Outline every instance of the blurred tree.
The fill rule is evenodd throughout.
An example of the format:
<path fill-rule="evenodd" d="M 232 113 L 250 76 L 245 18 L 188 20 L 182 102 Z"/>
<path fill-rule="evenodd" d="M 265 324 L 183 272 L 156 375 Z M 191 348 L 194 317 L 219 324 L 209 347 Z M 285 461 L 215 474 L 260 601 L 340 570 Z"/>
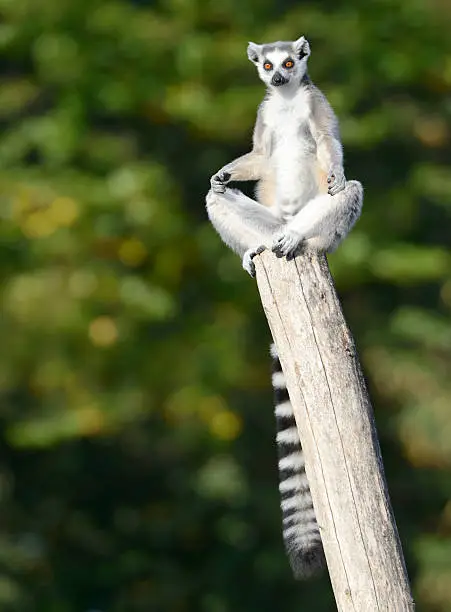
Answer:
<path fill-rule="evenodd" d="M 450 155 L 451 5 L 438 0 L 348 1 L 346 5 L 325 0 L 316 3 L 173 0 L 166 2 L 106 0 L 0 0 L 2 69 L 0 87 L 0 179 L 1 195 L 0 258 L 2 303 L 0 373 L 1 408 L 0 507 L 0 608 L 6 612 L 261 611 L 304 609 L 318 612 L 335 609 L 327 578 L 308 584 L 294 584 L 282 550 L 266 347 L 269 336 L 254 285 L 208 224 L 202 203 L 212 172 L 248 147 L 255 109 L 264 92 L 245 55 L 246 40 L 292 39 L 304 33 L 312 42 L 311 77 L 327 94 L 340 117 L 349 176 L 361 179 L 366 188 L 364 215 L 352 235 L 330 260 L 348 317 L 359 345 L 373 396 L 392 498 L 419 606 L 429 612 L 451 610 L 451 386 L 449 370 L 451 355 Z"/>

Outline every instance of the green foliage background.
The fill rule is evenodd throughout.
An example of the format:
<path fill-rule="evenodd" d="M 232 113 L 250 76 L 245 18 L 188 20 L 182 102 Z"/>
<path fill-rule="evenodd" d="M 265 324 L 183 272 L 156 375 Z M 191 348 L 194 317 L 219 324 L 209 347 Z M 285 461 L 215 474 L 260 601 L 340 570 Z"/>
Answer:
<path fill-rule="evenodd" d="M 2 68 L 0 86 L 0 262 L 2 299 L 0 369 L 0 610 L 7 612 L 154 612 L 331 611 L 335 606 L 327 577 L 306 585 L 294 583 L 282 550 L 267 347 L 269 336 L 255 286 L 207 223 L 203 202 L 212 172 L 248 148 L 256 107 L 264 92 L 245 53 L 247 40 L 259 42 L 307 36 L 312 43 L 311 76 L 331 100 L 341 121 L 348 177 L 361 179 L 366 189 L 363 218 L 330 262 L 370 385 L 392 499 L 420 612 L 451 611 L 451 170 L 451 5 L 444 0 L 320 0 L 308 3 L 285 0 L 171 0 L 158 2 L 111 0 L 0 0 Z"/>

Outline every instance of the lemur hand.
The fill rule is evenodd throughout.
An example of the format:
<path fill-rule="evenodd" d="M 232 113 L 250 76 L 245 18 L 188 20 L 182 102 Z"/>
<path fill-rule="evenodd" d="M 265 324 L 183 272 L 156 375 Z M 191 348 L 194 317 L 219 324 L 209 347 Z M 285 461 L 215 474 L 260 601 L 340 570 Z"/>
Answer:
<path fill-rule="evenodd" d="M 267 248 L 263 245 L 256 248 L 251 248 L 247 250 L 244 254 L 243 258 L 242 263 L 243 268 L 249 273 L 251 277 L 255 277 L 256 273 L 255 266 L 253 259 L 255 256 L 261 254 Z"/>
<path fill-rule="evenodd" d="M 275 237 L 272 247 L 272 250 L 276 255 L 279 258 L 286 256 L 287 260 L 291 260 L 302 250 L 303 236 L 296 230 L 287 226 Z"/>
<path fill-rule="evenodd" d="M 221 170 L 219 172 L 212 176 L 210 180 L 212 189 L 216 193 L 224 193 L 226 184 L 230 181 L 231 177 L 231 173 Z"/>
<path fill-rule="evenodd" d="M 346 182 L 345 176 L 342 168 L 338 167 L 332 167 L 329 173 L 327 178 L 328 188 L 328 192 L 331 196 L 335 195 L 341 191 L 345 188 Z"/>

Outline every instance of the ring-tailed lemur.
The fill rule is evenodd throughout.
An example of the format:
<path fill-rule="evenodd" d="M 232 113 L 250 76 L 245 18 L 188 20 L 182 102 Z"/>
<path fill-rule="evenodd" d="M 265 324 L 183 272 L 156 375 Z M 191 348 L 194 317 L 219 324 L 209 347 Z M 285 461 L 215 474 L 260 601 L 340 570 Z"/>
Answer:
<path fill-rule="evenodd" d="M 255 275 L 254 257 L 269 247 L 279 257 L 293 258 L 303 248 L 331 252 L 344 239 L 360 215 L 364 190 L 358 181 L 346 181 L 343 168 L 343 157 L 337 119 L 325 96 L 313 84 L 307 75 L 307 62 L 311 48 L 305 37 L 292 42 L 279 42 L 260 45 L 249 43 L 247 56 L 257 67 L 259 75 L 268 88 L 266 97 L 259 108 L 254 130 L 252 151 L 229 163 L 211 178 L 211 189 L 206 199 L 209 218 L 225 243 L 243 257 L 243 266 L 251 275 Z M 295 420 L 277 353 L 273 344 L 271 351 L 274 361 L 273 382 L 276 404 L 275 410 L 278 430 L 279 468 L 284 540 L 295 577 L 307 577 L 323 564 L 323 550 L 304 467 L 304 460 Z M 225 185 L 233 180 L 258 180 L 256 201 Z"/>

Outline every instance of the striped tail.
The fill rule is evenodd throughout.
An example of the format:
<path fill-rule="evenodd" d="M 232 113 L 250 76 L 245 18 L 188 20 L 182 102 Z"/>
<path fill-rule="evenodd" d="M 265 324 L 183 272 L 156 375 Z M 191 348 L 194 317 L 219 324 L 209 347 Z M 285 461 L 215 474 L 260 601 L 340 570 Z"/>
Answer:
<path fill-rule="evenodd" d="M 281 504 L 283 524 L 283 536 L 285 546 L 294 575 L 296 579 L 308 578 L 320 570 L 324 564 L 324 555 L 320 534 L 313 507 L 312 499 L 305 469 L 304 458 L 293 411 L 278 355 L 274 343 L 269 350 L 273 359 L 272 374 L 272 382 L 274 390 L 276 424 L 277 428 L 277 443 L 279 463 L 279 488 L 281 495 Z"/>

